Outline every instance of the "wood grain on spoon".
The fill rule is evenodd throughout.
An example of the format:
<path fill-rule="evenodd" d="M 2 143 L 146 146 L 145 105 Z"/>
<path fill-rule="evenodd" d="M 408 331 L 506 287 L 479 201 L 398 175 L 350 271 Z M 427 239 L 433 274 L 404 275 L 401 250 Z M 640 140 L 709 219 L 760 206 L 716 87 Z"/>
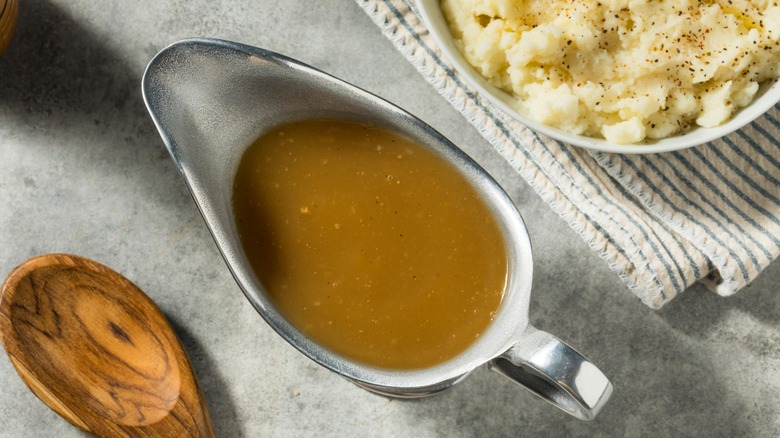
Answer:
<path fill-rule="evenodd" d="M 92 434 L 99 436 L 214 437 L 205 402 L 182 346 L 160 310 L 139 288 L 114 271 L 96 262 L 76 256 L 57 254 L 36 257 L 22 264 L 11 273 L 0 290 L 0 338 L 15 368 L 27 385 L 41 400 L 71 423 Z"/>

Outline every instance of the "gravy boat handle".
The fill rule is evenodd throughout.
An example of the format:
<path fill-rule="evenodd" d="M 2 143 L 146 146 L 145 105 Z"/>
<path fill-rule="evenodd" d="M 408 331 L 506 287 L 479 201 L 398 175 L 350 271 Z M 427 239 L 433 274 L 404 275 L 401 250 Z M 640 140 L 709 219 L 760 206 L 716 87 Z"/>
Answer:
<path fill-rule="evenodd" d="M 549 333 L 528 326 L 519 341 L 502 354 L 488 362 L 488 369 L 503 375 L 525 387 L 543 399 L 571 415 L 583 420 L 589 421 L 595 418 L 609 399 L 613 390 L 612 384 L 599 369 L 573 348 Z"/>

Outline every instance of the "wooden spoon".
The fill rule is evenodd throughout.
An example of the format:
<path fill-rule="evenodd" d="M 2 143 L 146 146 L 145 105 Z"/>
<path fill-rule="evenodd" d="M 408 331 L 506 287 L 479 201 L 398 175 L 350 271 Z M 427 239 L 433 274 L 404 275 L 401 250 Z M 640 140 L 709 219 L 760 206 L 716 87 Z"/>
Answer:
<path fill-rule="evenodd" d="M 31 390 L 47 405 L 74 425 L 93 435 L 104 437 L 213 437 L 214 433 L 206 406 L 185 352 L 167 321 L 153 301 L 126 278 L 99 263 L 73 255 L 53 254 L 30 259 L 14 270 L 0 289 L 0 338 L 16 370 Z"/>

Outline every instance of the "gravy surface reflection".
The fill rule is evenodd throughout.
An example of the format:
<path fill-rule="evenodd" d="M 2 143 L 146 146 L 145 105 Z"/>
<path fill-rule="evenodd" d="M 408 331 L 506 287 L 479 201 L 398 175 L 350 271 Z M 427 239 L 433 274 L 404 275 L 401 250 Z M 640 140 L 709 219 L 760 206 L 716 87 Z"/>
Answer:
<path fill-rule="evenodd" d="M 345 121 L 313 120 L 283 125 L 265 134 L 247 149 L 240 163 L 233 186 L 233 207 L 238 231 L 247 258 L 281 313 L 310 338 L 338 354 L 373 366 L 401 369 L 423 368 L 441 363 L 464 351 L 486 330 L 501 302 L 507 278 L 507 255 L 502 233 L 487 206 L 470 184 L 448 163 L 412 141 L 382 129 Z"/>

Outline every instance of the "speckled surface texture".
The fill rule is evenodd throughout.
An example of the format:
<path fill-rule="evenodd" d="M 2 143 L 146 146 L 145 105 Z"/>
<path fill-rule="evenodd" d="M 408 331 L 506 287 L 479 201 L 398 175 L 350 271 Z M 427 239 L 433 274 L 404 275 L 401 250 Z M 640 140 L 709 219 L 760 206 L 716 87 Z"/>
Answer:
<path fill-rule="evenodd" d="M 66 251 L 89 257 L 120 271 L 148 293 L 171 320 L 191 358 L 205 393 L 218 436 L 415 436 L 420 437 L 527 436 L 780 436 L 780 265 L 773 263 L 753 284 L 733 298 L 723 299 L 697 285 L 660 311 L 653 312 L 640 303 L 598 257 L 570 230 L 394 49 L 356 3 L 346 0 L 137 1 L 23 0 L 16 37 L 0 63 L 0 271 L 3 277 L 16 265 L 35 254 Z M 531 309 L 531 323 L 565 339 L 592 359 L 612 380 L 616 388 L 612 400 L 594 423 L 575 420 L 483 368 L 452 391 L 426 400 L 396 401 L 367 393 L 303 357 L 267 327 L 234 283 L 143 106 L 139 85 L 144 66 L 159 49 L 179 39 L 195 36 L 225 38 L 274 50 L 305 62 L 390 100 L 430 123 L 471 155 L 499 181 L 517 203 L 527 223 L 535 249 L 535 288 Z M 0 437 L 82 436 L 79 432 L 36 399 L 23 384 L 5 355 L 0 358 Z"/>

